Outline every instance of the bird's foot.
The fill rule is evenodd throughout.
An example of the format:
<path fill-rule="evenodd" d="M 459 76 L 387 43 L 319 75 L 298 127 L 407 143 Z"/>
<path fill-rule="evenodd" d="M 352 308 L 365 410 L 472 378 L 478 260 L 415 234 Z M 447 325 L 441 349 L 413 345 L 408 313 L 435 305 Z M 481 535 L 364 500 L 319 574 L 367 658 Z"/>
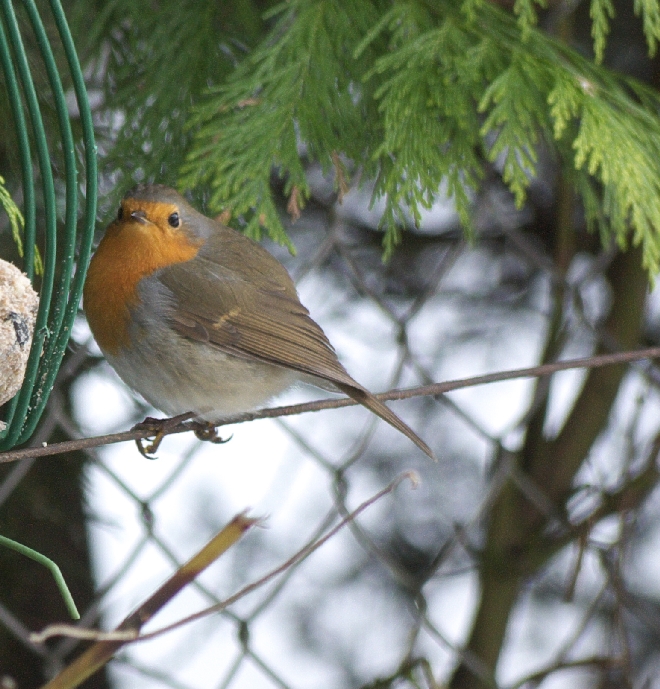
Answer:
<path fill-rule="evenodd" d="M 156 459 L 155 454 L 163 439 L 166 432 L 165 427 L 167 419 L 156 419 L 152 417 L 147 417 L 144 421 L 135 425 L 132 430 L 147 430 L 154 433 L 153 438 L 150 442 L 148 438 L 136 438 L 135 442 L 138 450 L 142 456 L 148 459 Z"/>
<path fill-rule="evenodd" d="M 148 438 L 136 438 L 135 442 L 139 452 L 147 459 L 156 459 L 155 454 L 159 447 L 165 436 L 184 421 L 189 420 L 193 413 L 187 413 L 170 418 L 162 419 L 158 419 L 151 417 L 147 417 L 141 422 L 135 425 L 132 430 L 145 430 L 153 432 L 153 440 L 146 442 Z"/>
<path fill-rule="evenodd" d="M 224 438 L 218 435 L 218 430 L 214 424 L 207 422 L 194 421 L 188 424 L 192 429 L 198 439 L 216 444 L 223 444 L 231 440 L 232 436 Z"/>

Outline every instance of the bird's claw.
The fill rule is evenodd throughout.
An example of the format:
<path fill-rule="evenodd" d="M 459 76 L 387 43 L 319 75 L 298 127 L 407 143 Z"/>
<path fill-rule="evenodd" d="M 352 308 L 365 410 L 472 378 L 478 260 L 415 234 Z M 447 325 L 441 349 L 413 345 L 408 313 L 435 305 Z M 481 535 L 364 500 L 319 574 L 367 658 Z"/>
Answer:
<path fill-rule="evenodd" d="M 147 417 L 141 422 L 135 425 L 132 430 L 143 431 L 148 431 L 150 435 L 146 438 L 135 438 L 136 446 L 141 455 L 148 459 L 155 459 L 154 454 L 158 449 L 162 441 L 167 434 L 180 425 L 193 431 L 198 439 L 216 444 L 223 444 L 229 441 L 232 436 L 224 438 L 218 435 L 217 429 L 212 423 L 190 420 L 194 413 L 190 412 L 170 418 L 159 419 Z M 153 440 L 147 443 L 147 439 L 153 435 Z"/>
<path fill-rule="evenodd" d="M 148 459 L 157 459 L 155 453 L 160 445 L 165 435 L 165 432 L 159 431 L 151 442 L 145 443 L 145 439 L 139 438 L 135 440 L 137 448 L 142 456 Z"/>
<path fill-rule="evenodd" d="M 231 435 L 227 438 L 219 437 L 217 428 L 211 423 L 201 423 L 197 422 L 194 426 L 193 430 L 196 437 L 200 440 L 210 442 L 214 444 L 223 444 L 227 442 L 231 439 Z"/>
<path fill-rule="evenodd" d="M 135 442 L 138 450 L 142 456 L 148 459 L 156 459 L 154 454 L 159 447 L 169 428 L 167 423 L 170 419 L 158 419 L 151 417 L 146 417 L 143 421 L 135 425 L 132 430 L 146 430 L 154 433 L 153 440 L 147 443 L 148 438 L 136 438 Z"/>
<path fill-rule="evenodd" d="M 193 414 L 191 412 L 170 418 L 162 419 L 158 419 L 151 417 L 147 417 L 141 422 L 135 425 L 132 430 L 144 430 L 152 432 L 154 436 L 152 442 L 145 442 L 148 438 L 137 438 L 135 441 L 139 452 L 147 459 L 156 459 L 154 454 L 158 449 L 165 436 L 173 429 L 183 422 L 189 419 Z"/>

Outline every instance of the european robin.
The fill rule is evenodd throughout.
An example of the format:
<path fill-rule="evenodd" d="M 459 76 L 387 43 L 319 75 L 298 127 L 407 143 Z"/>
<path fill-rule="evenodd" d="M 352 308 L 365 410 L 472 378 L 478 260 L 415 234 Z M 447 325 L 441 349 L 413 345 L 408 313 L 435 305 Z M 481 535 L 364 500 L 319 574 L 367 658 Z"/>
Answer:
<path fill-rule="evenodd" d="M 178 192 L 162 185 L 139 185 L 123 196 L 117 217 L 108 227 L 90 263 L 84 291 L 84 307 L 92 333 L 105 356 L 124 382 L 157 408 L 171 416 L 193 411 L 198 419 L 212 423 L 222 417 L 254 409 L 300 381 L 344 392 L 407 436 L 431 458 L 434 454 L 410 427 L 347 373 L 321 328 L 310 317 L 308 311 L 300 302 L 294 285 L 284 266 L 256 242 L 195 210 Z"/>

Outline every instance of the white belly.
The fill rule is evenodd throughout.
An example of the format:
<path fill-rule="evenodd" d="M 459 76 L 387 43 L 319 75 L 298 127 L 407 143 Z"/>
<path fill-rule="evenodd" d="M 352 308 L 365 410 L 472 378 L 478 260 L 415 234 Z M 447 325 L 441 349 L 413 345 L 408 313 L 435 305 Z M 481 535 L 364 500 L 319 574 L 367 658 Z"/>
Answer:
<path fill-rule="evenodd" d="M 153 406 L 170 416 L 192 411 L 204 420 L 215 421 L 225 416 L 255 409 L 297 382 L 301 378 L 295 371 L 264 363 L 250 361 L 226 354 L 210 345 L 186 339 L 164 326 L 156 332 L 142 332 L 138 343 L 122 351 L 121 357 L 105 352 L 106 358 L 127 385 L 138 392 Z"/>

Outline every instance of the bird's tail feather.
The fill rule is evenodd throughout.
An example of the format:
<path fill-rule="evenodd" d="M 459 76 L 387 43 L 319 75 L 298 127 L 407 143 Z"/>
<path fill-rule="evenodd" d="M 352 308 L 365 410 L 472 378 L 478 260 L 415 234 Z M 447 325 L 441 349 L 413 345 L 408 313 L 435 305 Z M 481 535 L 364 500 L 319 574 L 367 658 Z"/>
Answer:
<path fill-rule="evenodd" d="M 365 389 L 361 387 L 357 387 L 336 382 L 334 384 L 343 392 L 367 408 L 406 436 L 411 440 L 426 454 L 435 461 L 437 460 L 434 454 L 428 445 L 404 422 L 382 402 Z"/>

